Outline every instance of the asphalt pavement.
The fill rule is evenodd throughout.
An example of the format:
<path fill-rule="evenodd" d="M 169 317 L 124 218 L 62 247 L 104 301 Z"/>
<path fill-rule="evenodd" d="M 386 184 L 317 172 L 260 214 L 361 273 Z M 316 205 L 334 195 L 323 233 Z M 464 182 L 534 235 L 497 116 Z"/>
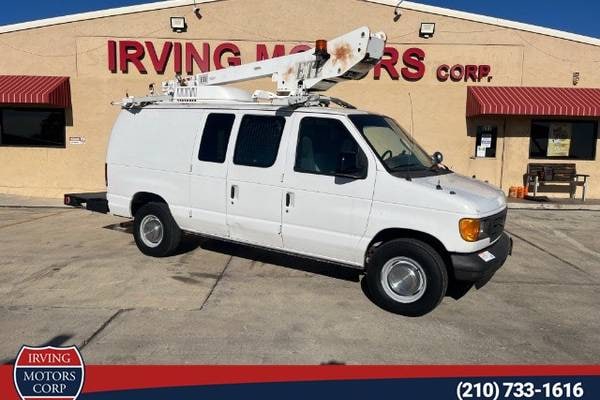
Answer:
<path fill-rule="evenodd" d="M 188 237 L 180 254 L 163 260 L 146 257 L 136 249 L 129 225 L 122 219 L 75 209 L 0 207 L 0 362 L 11 362 L 22 345 L 79 345 L 86 363 L 149 364 L 316 364 L 334 362 L 353 364 L 498 364 L 596 364 L 600 358 L 600 211 L 510 211 L 507 228 L 514 238 L 514 254 L 488 285 L 457 300 L 447 297 L 436 311 L 422 318 L 407 318 L 385 312 L 371 302 L 365 292 L 361 275 L 351 269 L 212 240 Z"/>

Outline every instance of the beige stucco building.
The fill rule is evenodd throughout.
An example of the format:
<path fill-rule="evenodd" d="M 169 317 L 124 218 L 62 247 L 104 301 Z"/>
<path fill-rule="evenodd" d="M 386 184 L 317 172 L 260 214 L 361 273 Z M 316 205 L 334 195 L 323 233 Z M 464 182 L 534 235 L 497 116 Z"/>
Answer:
<path fill-rule="evenodd" d="M 590 174 L 588 196 L 600 198 L 600 166 L 597 136 L 600 102 L 596 90 L 582 91 L 578 88 L 600 88 L 600 40 L 538 27 L 403 1 L 398 18 L 395 0 L 174 0 L 0 27 L 0 71 L 5 84 L 0 83 L 0 192 L 25 195 L 59 197 L 66 192 L 103 190 L 104 186 L 104 159 L 111 126 L 120 109 L 109 103 L 127 94 L 147 94 L 149 84 L 171 79 L 177 72 L 186 73 L 251 61 L 280 52 L 288 53 L 300 44 L 312 44 L 317 38 L 332 38 L 363 25 L 386 32 L 389 46 L 384 62 L 362 81 L 339 84 L 329 92 L 363 109 L 387 114 L 400 121 L 429 152 L 442 151 L 447 165 L 459 173 L 484 179 L 505 189 L 521 184 L 529 162 L 575 162 L 579 173 Z M 517 92 L 523 107 L 511 105 L 491 90 L 483 99 L 470 96 L 468 87 L 533 87 L 566 88 L 555 92 L 535 90 Z M 68 78 L 68 84 L 45 85 L 31 77 L 56 76 Z M 272 82 L 268 79 L 237 85 L 247 89 L 274 89 Z M 170 17 L 185 16 L 188 29 L 177 33 L 171 28 Z M 421 23 L 435 23 L 435 32 L 428 38 L 420 34 Z M 23 89 L 10 87 L 11 77 L 26 76 Z M 467 101 L 483 103 L 468 115 Z M 18 98 L 8 92 L 30 90 Z"/>

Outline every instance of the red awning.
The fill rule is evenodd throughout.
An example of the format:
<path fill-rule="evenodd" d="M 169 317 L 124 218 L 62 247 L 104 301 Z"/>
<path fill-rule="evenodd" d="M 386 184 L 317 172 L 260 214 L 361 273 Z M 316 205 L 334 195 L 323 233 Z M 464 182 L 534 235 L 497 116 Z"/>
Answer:
<path fill-rule="evenodd" d="M 70 86 L 68 77 L 44 76 L 4 75 L 0 75 L 0 104 L 18 104 L 54 106 L 58 107 L 67 108 L 71 106 Z"/>
<path fill-rule="evenodd" d="M 600 117 L 600 89 L 574 88 L 528 87 L 469 87 L 467 97 L 467 117 L 486 115 L 512 115 L 539 116 Z"/>

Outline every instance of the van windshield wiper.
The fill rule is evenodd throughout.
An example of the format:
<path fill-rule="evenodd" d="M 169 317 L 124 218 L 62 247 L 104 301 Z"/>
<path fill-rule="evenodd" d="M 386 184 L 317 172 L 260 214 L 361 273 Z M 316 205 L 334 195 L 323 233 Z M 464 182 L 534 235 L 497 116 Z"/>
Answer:
<path fill-rule="evenodd" d="M 435 164 L 428 168 L 428 170 L 434 172 L 439 173 L 443 171 L 450 171 L 450 170 L 447 166 L 439 164 Z"/>
<path fill-rule="evenodd" d="M 391 170 L 395 172 L 402 171 L 414 171 L 414 170 L 410 168 L 413 167 L 420 165 L 418 164 L 412 163 L 414 164 L 407 164 L 394 167 L 390 168 Z"/>

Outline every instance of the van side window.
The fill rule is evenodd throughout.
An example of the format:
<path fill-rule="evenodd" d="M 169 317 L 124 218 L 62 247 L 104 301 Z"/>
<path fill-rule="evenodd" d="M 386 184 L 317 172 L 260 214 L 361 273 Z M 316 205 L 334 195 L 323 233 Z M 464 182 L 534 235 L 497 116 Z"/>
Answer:
<path fill-rule="evenodd" d="M 341 153 L 353 153 L 357 154 L 357 159 L 361 164 L 366 165 L 366 157 L 355 140 L 342 122 L 336 119 L 310 117 L 302 118 L 299 129 L 295 165 L 294 170 L 300 172 L 327 175 L 335 175 L 337 168 Z"/>
<path fill-rule="evenodd" d="M 286 122 L 284 117 L 274 116 L 245 115 L 242 119 L 236 143 L 234 158 L 234 164 L 241 165 L 265 168 L 271 167 L 275 163 L 280 143 L 283 130 Z"/>
<path fill-rule="evenodd" d="M 229 139 L 235 118 L 235 115 L 231 114 L 210 114 L 207 118 L 203 132 L 198 157 L 199 160 L 208 162 L 223 163 L 225 160 Z"/>

